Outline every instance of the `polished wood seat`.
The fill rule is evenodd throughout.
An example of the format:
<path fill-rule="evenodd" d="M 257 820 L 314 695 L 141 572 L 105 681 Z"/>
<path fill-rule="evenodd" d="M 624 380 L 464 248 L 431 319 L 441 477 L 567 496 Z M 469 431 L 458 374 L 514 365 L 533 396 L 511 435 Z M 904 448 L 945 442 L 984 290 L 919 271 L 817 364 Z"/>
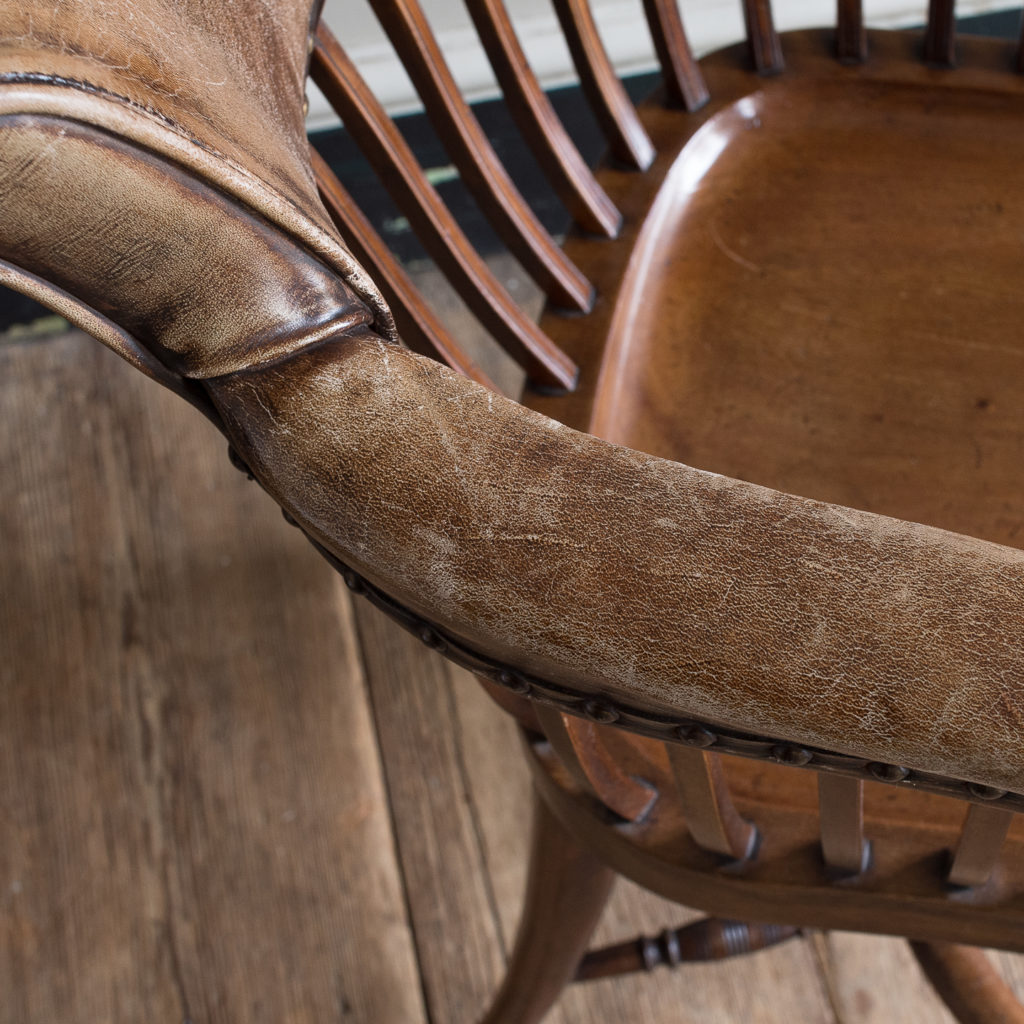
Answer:
<path fill-rule="evenodd" d="M 826 35 L 785 36 L 786 74 L 755 82 L 736 73 L 736 53 L 703 64 L 714 95 L 738 97 L 722 103 L 679 138 L 678 121 L 658 105 L 644 109 L 663 167 L 616 298 L 590 430 L 611 440 L 695 466 L 817 499 L 924 523 L 1008 544 L 1018 544 L 1023 511 L 1019 483 L 1020 396 L 1024 385 L 1024 347 L 1018 327 L 1024 307 L 1015 282 L 1024 222 L 1024 197 L 1013 185 L 1021 157 L 1019 82 L 1008 76 L 970 88 L 956 88 L 958 71 L 887 75 L 906 44 L 901 38 L 872 40 L 878 66 L 867 73 L 828 61 Z M 585 271 L 599 249 L 583 243 L 568 249 Z"/>

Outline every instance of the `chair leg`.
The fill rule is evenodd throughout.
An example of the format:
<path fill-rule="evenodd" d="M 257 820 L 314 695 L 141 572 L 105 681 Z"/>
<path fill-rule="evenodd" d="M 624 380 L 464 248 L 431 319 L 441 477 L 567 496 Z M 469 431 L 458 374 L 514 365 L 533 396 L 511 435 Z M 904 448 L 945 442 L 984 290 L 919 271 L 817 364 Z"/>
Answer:
<path fill-rule="evenodd" d="M 925 974 L 960 1024 L 1024 1024 L 1024 1008 L 980 948 L 950 943 L 911 941 L 911 946 Z"/>
<path fill-rule="evenodd" d="M 615 873 L 572 839 L 535 791 L 533 835 L 525 897 L 519 928 L 506 976 L 482 1024 L 538 1024 L 557 999 L 564 987 L 572 980 L 610 892 Z"/>

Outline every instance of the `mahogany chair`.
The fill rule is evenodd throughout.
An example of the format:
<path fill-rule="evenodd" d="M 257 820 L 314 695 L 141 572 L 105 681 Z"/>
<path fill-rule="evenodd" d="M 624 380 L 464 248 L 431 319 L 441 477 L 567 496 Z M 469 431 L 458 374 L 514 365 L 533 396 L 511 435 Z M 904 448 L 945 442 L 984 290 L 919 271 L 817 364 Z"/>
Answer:
<path fill-rule="evenodd" d="M 471 0 L 470 12 L 521 132 L 577 225 L 560 247 L 525 204 L 459 94 L 415 0 L 373 2 L 461 175 L 505 242 L 549 298 L 539 325 L 524 316 L 465 238 L 344 51 L 308 4 L 145 0 L 122 9 L 25 1 L 0 6 L 0 281 L 45 302 L 206 414 L 228 437 L 233 462 L 254 477 L 347 580 L 431 647 L 468 666 L 521 725 L 538 795 L 530 881 L 510 974 L 486 1020 L 493 1024 L 538 1021 L 568 981 L 760 948 L 807 926 L 905 935 L 951 1008 L 964 1021 L 1024 1020 L 1011 994 L 972 945 L 1024 951 L 1024 567 L 1019 549 L 1022 355 L 1018 269 L 1024 232 L 1021 57 L 1001 42 L 955 40 L 950 0 L 932 0 L 925 35 L 865 32 L 858 0 L 840 0 L 837 28 L 777 36 L 767 0 L 745 0 L 746 42 L 695 63 L 672 0 L 644 0 L 664 79 L 656 95 L 635 109 L 609 66 L 585 0 L 554 0 L 585 91 L 609 143 L 598 172 L 587 169 L 530 70 L 499 0 Z M 526 370 L 525 406 L 499 393 L 433 314 L 303 133 L 303 88 L 308 66 L 432 255 L 485 328 Z M 713 916 L 689 929 L 585 954 L 614 871 Z"/>

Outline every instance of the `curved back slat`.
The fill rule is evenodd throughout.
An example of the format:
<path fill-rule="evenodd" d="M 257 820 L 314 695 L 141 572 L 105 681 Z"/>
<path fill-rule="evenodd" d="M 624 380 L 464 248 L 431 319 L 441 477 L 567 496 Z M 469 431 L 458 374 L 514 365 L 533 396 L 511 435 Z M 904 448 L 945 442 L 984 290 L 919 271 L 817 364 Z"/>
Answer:
<path fill-rule="evenodd" d="M 319 24 L 311 66 L 311 76 L 324 93 L 425 246 L 462 298 L 496 339 L 521 365 L 534 386 L 570 389 L 576 384 L 577 367 L 518 307 L 465 236 L 425 176 L 404 139 L 324 23 Z"/>
<path fill-rule="evenodd" d="M 657 791 L 641 779 L 628 774 L 608 750 L 598 729 L 593 722 L 563 713 L 552 707 L 538 706 L 536 710 L 539 722 L 552 747 L 579 784 L 598 800 L 624 820 L 633 821 L 643 816 L 657 797 Z"/>
<path fill-rule="evenodd" d="M 838 59 L 844 63 L 863 63 L 867 58 L 867 38 L 864 24 L 861 0 L 838 0 L 837 9 L 837 28 L 836 49 Z"/>
<path fill-rule="evenodd" d="M 668 753 L 681 808 L 691 835 L 696 843 L 703 848 L 734 860 L 746 860 L 754 854 L 757 846 L 757 828 L 742 817 L 733 804 L 719 755 L 669 742 L 665 747 Z"/>
<path fill-rule="evenodd" d="M 461 175 L 503 241 L 556 305 L 586 312 L 592 304 L 593 291 L 588 281 L 556 244 L 518 191 L 469 107 L 461 95 L 417 0 L 371 0 L 371 5 L 424 102 L 427 113 Z"/>
<path fill-rule="evenodd" d="M 929 0 L 928 19 L 924 42 L 924 60 L 928 63 L 951 68 L 955 63 L 955 45 L 954 0 Z"/>
<path fill-rule="evenodd" d="M 855 876 L 866 870 L 869 856 L 869 846 L 864 836 L 863 817 L 863 782 L 858 779 L 833 774 L 819 774 L 818 779 L 820 828 L 823 859 L 830 869 L 845 876 Z"/>
<path fill-rule="evenodd" d="M 1001 808 L 972 804 L 968 809 L 957 848 L 953 857 L 946 880 L 953 886 L 970 887 L 983 885 L 989 878 L 998 861 L 1001 849 L 1014 815 L 1012 811 Z"/>
<path fill-rule="evenodd" d="M 587 231 L 615 238 L 621 223 L 621 215 L 597 181 L 568 134 L 528 63 L 502 0 L 472 0 L 468 8 L 512 116 L 551 184 L 577 223 Z"/>
<path fill-rule="evenodd" d="M 313 168 L 319 191 L 330 216 L 341 232 L 349 248 L 380 288 L 392 311 L 402 339 L 413 351 L 439 359 L 458 372 L 493 390 L 499 389 L 457 343 L 439 321 L 381 238 L 320 155 L 313 149 L 311 153 Z"/>
<path fill-rule="evenodd" d="M 784 61 L 781 46 L 774 24 L 770 0 L 743 0 L 743 9 L 747 38 L 754 67 L 761 74 L 778 73 L 784 69 Z"/>
<path fill-rule="evenodd" d="M 615 158 L 640 170 L 648 169 L 655 156 L 654 147 L 613 67 L 600 38 L 587 0 L 552 0 L 585 94 L 600 124 Z"/>
<path fill-rule="evenodd" d="M 664 80 L 667 100 L 671 103 L 684 106 L 688 111 L 695 111 L 707 102 L 709 95 L 703 76 L 690 48 L 675 0 L 644 0 L 644 8 Z"/>

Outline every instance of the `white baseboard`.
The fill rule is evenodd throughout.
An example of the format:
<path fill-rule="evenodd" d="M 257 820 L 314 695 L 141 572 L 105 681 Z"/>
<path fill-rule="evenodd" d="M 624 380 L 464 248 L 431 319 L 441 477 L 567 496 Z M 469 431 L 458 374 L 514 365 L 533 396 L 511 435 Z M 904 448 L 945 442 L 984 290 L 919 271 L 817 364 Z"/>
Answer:
<path fill-rule="evenodd" d="M 639 73 L 657 66 L 639 0 L 595 0 L 593 7 L 608 52 L 619 74 Z M 545 8 L 515 19 L 520 42 L 545 89 L 573 83 L 577 80 L 556 19 L 548 4 Z M 375 93 L 392 115 L 415 112 L 422 107 L 413 87 L 390 46 L 379 38 L 365 43 L 349 41 L 348 51 Z M 472 101 L 496 97 L 498 89 L 475 31 L 468 25 L 437 29 L 437 39 L 466 96 Z M 685 25 L 693 49 L 699 56 L 742 39 L 743 27 L 740 0 L 684 0 L 682 8 Z M 777 4 L 776 24 L 780 31 L 834 23 L 835 0 L 790 0 Z M 868 24 L 879 27 L 900 27 L 923 22 L 928 4 L 906 0 L 873 0 L 867 4 Z M 310 131 L 333 127 L 340 123 L 323 96 L 311 83 L 309 91 L 310 107 L 307 121 Z M 964 16 L 1007 8 L 1007 0 L 958 0 L 957 15 Z M 328 24 L 342 23 L 342 18 L 331 16 L 337 0 L 327 0 L 326 13 Z"/>

